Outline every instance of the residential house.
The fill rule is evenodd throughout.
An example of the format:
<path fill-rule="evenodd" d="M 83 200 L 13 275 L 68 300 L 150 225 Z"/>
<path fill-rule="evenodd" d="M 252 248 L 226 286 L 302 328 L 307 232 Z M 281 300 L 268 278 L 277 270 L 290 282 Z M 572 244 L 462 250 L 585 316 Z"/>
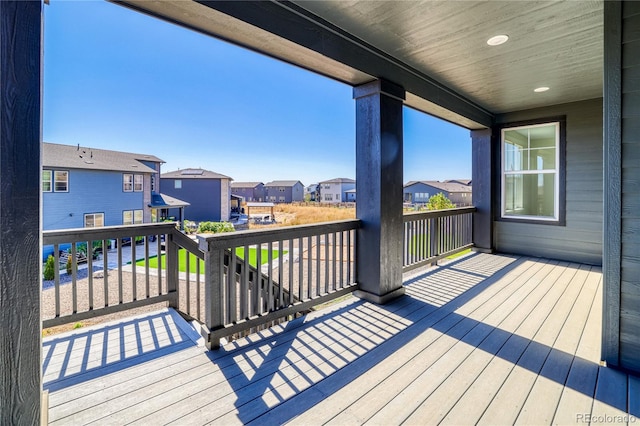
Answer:
<path fill-rule="evenodd" d="M 231 194 L 241 197 L 246 202 L 260 202 L 264 201 L 265 197 L 265 193 L 264 184 L 261 182 L 231 182 Z"/>
<path fill-rule="evenodd" d="M 320 191 L 319 186 L 319 184 L 315 183 L 312 184 L 307 186 L 305 186 L 304 193 L 304 199 L 310 201 L 319 201 L 319 195 L 318 195 Z"/>
<path fill-rule="evenodd" d="M 320 188 L 321 202 L 326 203 L 340 203 L 349 201 L 347 197 L 347 190 L 355 190 L 356 184 L 355 180 L 348 178 L 336 178 L 329 180 L 320 182 Z"/>
<path fill-rule="evenodd" d="M 346 201 L 349 202 L 356 202 L 356 189 L 354 188 L 345 191 Z"/>
<path fill-rule="evenodd" d="M 231 213 L 231 196 L 230 185 L 232 178 L 218 173 L 200 168 L 188 168 L 165 173 L 160 176 L 163 193 L 185 201 L 189 203 L 184 212 L 185 219 L 193 221 L 228 221 Z"/>
<path fill-rule="evenodd" d="M 428 202 L 429 198 L 439 193 L 443 193 L 448 199 L 458 207 L 467 206 L 472 205 L 472 187 L 465 184 L 452 181 L 438 182 L 440 181 L 411 181 L 404 185 L 404 203 L 420 204 Z"/>
<path fill-rule="evenodd" d="M 356 105 L 356 175 L 359 198 L 368 202 L 358 205 L 358 239 L 354 280 L 358 296 L 382 304 L 402 295 L 403 215 L 399 201 L 403 195 L 403 111 L 407 106 L 467 128 L 471 132 L 474 194 L 473 239 L 475 250 L 556 259 L 543 267 L 562 261 L 602 266 L 602 277 L 584 285 L 602 285 L 603 295 L 575 303 L 576 310 L 590 304 L 595 307 L 589 316 L 602 317 L 602 328 L 564 328 L 559 335 L 575 342 L 590 334 L 600 334 L 602 363 L 589 362 L 554 344 L 554 337 L 541 344 L 514 331 L 509 338 L 541 355 L 532 372 L 556 389 L 563 402 L 582 400 L 605 418 L 608 408 L 636 409 L 637 380 L 616 370 L 640 372 L 640 305 L 638 301 L 640 170 L 638 166 L 640 101 L 637 77 L 640 73 L 639 3 L 630 1 L 460 2 L 145 2 L 126 0 L 119 4 L 235 43 L 351 85 Z M 12 376 L 3 383 L 2 423 L 40 424 L 43 404 L 40 304 L 40 168 L 42 100 L 42 2 L 5 1 L 0 11 L 3 34 L 0 44 L 4 65 L 21 71 L 0 73 L 1 187 L 0 252 L 21 261 L 3 261 L 2 294 L 12 298 L 1 301 L 0 318 L 7 329 L 0 356 Z M 326 394 L 308 386 L 299 398 L 287 397 L 264 407 L 266 418 L 284 423 L 304 414 L 312 416 Z M 393 346 L 377 343 L 366 354 L 380 366 L 403 365 L 397 354 L 411 351 L 418 337 L 392 340 Z M 361 358 L 322 379 L 322 386 L 331 381 L 337 387 L 360 378 Z M 358 410 L 367 414 L 369 396 L 391 387 L 373 388 L 349 406 L 348 416 Z M 264 420 L 250 408 L 241 411 L 232 400 L 230 415 L 236 421 Z M 449 313 L 479 292 L 455 294 Z M 555 277 L 551 288 L 564 295 L 568 280 Z M 564 407 L 568 421 L 576 421 L 576 401 Z M 509 372 L 519 370 L 514 359 L 498 356 Z M 466 313 L 457 314 L 461 321 L 487 325 Z M 544 389 L 530 385 L 523 392 L 549 395 Z M 517 410 L 507 423 L 515 423 L 518 413 L 536 414 L 534 410 Z M 549 318 L 566 303 L 549 304 Z M 558 366 L 565 372 L 558 379 L 547 373 Z M 213 407 L 204 392 L 202 409 Z M 571 267 L 573 275 L 582 275 L 582 266 Z M 591 353 L 600 343 L 589 339 Z M 590 390 L 576 384 L 588 379 Z M 428 396 L 422 393 L 413 399 L 419 403 Z M 515 381 L 506 393 L 523 385 Z M 560 406 L 556 397 L 550 413 Z M 502 405 L 497 410 L 514 412 Z"/>
<path fill-rule="evenodd" d="M 265 201 L 277 203 L 287 203 L 303 201 L 304 199 L 304 186 L 300 181 L 288 180 L 280 180 L 278 181 L 273 181 L 265 184 Z"/>
<path fill-rule="evenodd" d="M 116 151 L 50 143 L 43 143 L 42 156 L 42 192 L 43 208 L 42 223 L 45 230 L 147 223 L 152 221 L 151 205 L 153 194 L 157 194 L 158 177 L 162 160 L 152 155 Z"/>

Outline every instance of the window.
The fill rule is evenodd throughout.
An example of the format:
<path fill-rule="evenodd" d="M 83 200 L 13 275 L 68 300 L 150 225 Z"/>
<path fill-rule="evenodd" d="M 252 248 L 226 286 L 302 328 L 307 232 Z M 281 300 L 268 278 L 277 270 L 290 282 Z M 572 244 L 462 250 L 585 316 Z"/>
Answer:
<path fill-rule="evenodd" d="M 138 224 L 142 224 L 143 222 L 143 210 L 126 210 L 124 211 L 123 212 L 123 225 Z"/>
<path fill-rule="evenodd" d="M 54 192 L 68 192 L 68 179 L 69 171 L 63 171 L 57 170 L 53 172 L 54 174 Z"/>
<path fill-rule="evenodd" d="M 151 191 L 154 192 L 158 192 L 156 185 L 156 178 L 157 180 L 156 174 L 152 174 L 151 177 Z"/>
<path fill-rule="evenodd" d="M 52 192 L 53 187 L 52 186 L 52 171 L 50 170 L 43 170 L 42 173 L 42 191 L 45 192 Z"/>
<path fill-rule="evenodd" d="M 327 201 L 332 201 L 333 197 L 332 194 L 324 194 L 324 200 Z"/>
<path fill-rule="evenodd" d="M 279 202 L 285 202 L 285 196 L 280 196 L 279 198 Z"/>
<path fill-rule="evenodd" d="M 123 174 L 123 191 L 126 192 L 132 192 L 133 190 L 133 174 Z"/>
<path fill-rule="evenodd" d="M 141 192 L 143 191 L 143 187 L 144 177 L 143 175 L 134 175 L 134 186 L 133 188 L 134 192 Z"/>
<path fill-rule="evenodd" d="M 181 189 L 182 187 L 182 180 L 177 179 L 175 180 L 174 181 L 174 189 Z"/>
<path fill-rule="evenodd" d="M 84 226 L 87 227 L 100 227 L 104 226 L 104 213 L 90 213 L 84 215 Z"/>
<path fill-rule="evenodd" d="M 285 192 L 285 188 L 283 187 L 279 187 L 279 192 Z"/>
<path fill-rule="evenodd" d="M 506 128 L 502 129 L 502 182 L 501 212 L 503 218 L 518 219 L 552 222 L 561 222 L 561 188 L 564 188 L 564 172 L 561 167 L 564 156 L 561 140 L 561 121 L 527 126 Z"/>

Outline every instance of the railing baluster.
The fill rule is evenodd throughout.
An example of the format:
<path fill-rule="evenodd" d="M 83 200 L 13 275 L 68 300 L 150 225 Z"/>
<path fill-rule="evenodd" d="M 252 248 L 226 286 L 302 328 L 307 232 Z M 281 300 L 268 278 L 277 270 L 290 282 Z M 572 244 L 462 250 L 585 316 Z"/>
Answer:
<path fill-rule="evenodd" d="M 186 251 L 185 254 L 185 266 L 186 270 L 185 275 L 185 282 L 186 286 L 185 290 L 186 304 L 186 311 L 187 315 L 191 316 L 191 291 L 190 287 L 191 265 L 190 263 L 192 255 L 190 252 Z M 198 265 L 199 261 L 197 258 L 195 260 Z"/>
<path fill-rule="evenodd" d="M 237 320 L 237 302 L 236 298 L 237 266 L 238 264 L 236 247 L 231 246 L 230 251 L 230 257 L 227 272 L 227 287 L 228 303 L 227 312 L 229 312 L 227 319 L 228 322 L 232 322 Z"/>
<path fill-rule="evenodd" d="M 253 305 L 251 315 L 254 316 L 262 313 L 261 304 L 261 289 L 263 280 L 262 267 L 262 245 L 260 242 L 256 247 L 256 270 L 255 277 L 253 285 Z"/>
<path fill-rule="evenodd" d="M 196 307 L 197 319 L 202 322 L 204 322 L 201 316 L 201 275 L 200 273 L 201 263 L 199 259 L 196 259 Z"/>
<path fill-rule="evenodd" d="M 145 247 L 144 246 L 145 254 L 144 256 L 145 260 L 145 287 L 146 289 L 145 298 L 150 298 L 150 267 L 149 263 L 150 261 L 149 250 L 150 236 L 147 236 L 144 241 Z M 158 262 L 160 261 L 160 257 L 157 257 Z M 161 237 L 158 234 L 157 238 Z"/>
<path fill-rule="evenodd" d="M 318 235 L 320 234 L 316 235 L 316 296 L 320 296 L 321 280 L 321 262 L 320 264 L 321 258 L 320 235 Z"/>
<path fill-rule="evenodd" d="M 340 230 L 339 235 L 339 248 L 340 252 L 339 261 L 339 288 L 344 288 L 345 284 L 344 279 L 344 240 L 343 242 L 344 236 L 344 232 Z"/>
<path fill-rule="evenodd" d="M 158 296 L 162 294 L 162 261 L 161 263 L 162 257 L 162 239 L 164 236 L 166 244 L 166 235 L 158 235 L 157 244 L 157 256 L 158 262 L 157 273 L 158 273 L 157 278 L 157 294 Z"/>
<path fill-rule="evenodd" d="M 352 278 L 351 271 L 352 267 L 351 264 L 352 260 L 351 235 L 352 231 L 348 230 L 346 233 L 347 239 L 346 243 L 347 247 L 347 273 L 346 282 L 347 286 L 352 284 L 351 276 Z"/>
<path fill-rule="evenodd" d="M 306 299 L 311 299 L 312 297 L 313 270 L 313 255 L 312 257 L 313 251 L 312 236 L 308 236 L 307 239 L 307 271 L 307 292 Z"/>
<path fill-rule="evenodd" d="M 94 298 L 93 275 L 93 241 L 87 241 L 87 253 L 88 283 L 89 310 L 94 310 Z"/>
<path fill-rule="evenodd" d="M 304 298 L 303 294 L 304 284 L 304 275 L 303 264 L 304 266 L 303 257 L 303 248 L 304 242 L 301 236 L 298 240 L 298 263 L 297 261 L 298 269 L 298 298 L 301 302 Z"/>
<path fill-rule="evenodd" d="M 249 246 L 245 244 L 244 249 L 244 253 L 242 265 L 242 269 L 240 291 L 240 318 L 244 319 L 248 317 L 248 309 L 247 311 L 249 300 L 248 301 L 249 283 Z"/>
<path fill-rule="evenodd" d="M 108 271 L 108 248 L 107 241 L 110 241 L 105 239 L 103 242 L 103 279 L 104 301 L 104 307 L 109 307 L 109 294 Z"/>
<path fill-rule="evenodd" d="M 77 285 L 77 266 L 78 268 L 77 259 L 77 249 L 76 244 L 74 241 L 71 246 L 71 265 L 72 287 L 72 311 L 75 315 L 78 311 Z"/>
<path fill-rule="evenodd" d="M 133 301 L 137 301 L 137 284 L 136 280 L 137 276 L 136 269 L 137 258 L 136 253 L 137 237 L 132 239 L 131 250 L 131 264 L 132 270 L 131 274 L 132 280 L 132 293 Z"/>
<path fill-rule="evenodd" d="M 178 246 L 174 243 L 173 234 L 167 234 L 165 242 L 166 262 L 167 294 L 171 295 L 169 302 L 169 306 L 173 308 L 178 308 L 179 299 L 178 272 L 179 265 L 178 252 Z"/>
<path fill-rule="evenodd" d="M 122 249 L 123 239 L 118 237 L 117 242 L 117 249 L 118 275 L 117 273 L 118 281 L 118 296 L 119 304 L 123 304 L 123 285 L 122 264 L 123 260 L 122 259 Z"/>
<path fill-rule="evenodd" d="M 55 304 L 55 316 L 59 318 L 61 314 L 60 301 L 60 272 L 59 274 L 60 266 L 60 248 L 58 244 L 54 244 L 54 282 Z"/>
<path fill-rule="evenodd" d="M 289 238 L 288 245 L 289 262 L 288 269 L 288 299 L 287 304 L 290 305 L 293 303 L 294 293 L 293 282 L 294 272 L 293 267 L 294 269 L 294 259 L 293 240 Z"/>
<path fill-rule="evenodd" d="M 284 296 L 283 289 L 284 291 L 283 274 L 283 260 L 284 256 L 283 249 L 283 240 L 279 240 L 278 243 L 279 256 L 278 257 L 278 299 L 277 297 L 278 303 L 277 308 L 283 307 L 284 301 Z"/>
<path fill-rule="evenodd" d="M 268 287 L 267 291 L 268 299 L 268 310 L 272 312 L 275 308 L 274 298 L 273 283 L 273 267 L 272 269 L 273 261 L 273 243 L 269 241 L 268 246 Z"/>

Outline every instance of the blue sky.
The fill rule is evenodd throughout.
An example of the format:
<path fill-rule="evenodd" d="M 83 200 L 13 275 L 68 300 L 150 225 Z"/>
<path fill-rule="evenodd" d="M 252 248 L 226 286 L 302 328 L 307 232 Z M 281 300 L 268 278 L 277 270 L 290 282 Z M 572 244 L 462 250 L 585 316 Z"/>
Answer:
<path fill-rule="evenodd" d="M 44 109 L 44 140 L 48 142 L 152 154 L 164 159 L 163 172 L 190 167 L 200 167 L 228 175 L 237 181 L 299 180 L 306 184 L 338 177 L 355 177 L 355 106 L 351 87 L 273 59 L 106 2 L 98 1 L 52 1 L 45 9 Z M 404 181 L 471 177 L 471 143 L 468 131 L 405 107 Z"/>

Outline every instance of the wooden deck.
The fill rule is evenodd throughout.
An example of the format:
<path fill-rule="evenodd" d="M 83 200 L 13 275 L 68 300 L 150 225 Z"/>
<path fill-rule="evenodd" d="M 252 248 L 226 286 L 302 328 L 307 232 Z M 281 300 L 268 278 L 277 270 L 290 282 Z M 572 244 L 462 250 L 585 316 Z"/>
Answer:
<path fill-rule="evenodd" d="M 215 352 L 205 352 L 188 325 L 169 310 L 46 340 L 44 344 L 44 383 L 49 392 L 49 420 L 51 424 L 223 424 L 250 423 L 258 425 L 292 424 L 540 424 L 635 423 L 640 416 L 640 378 L 599 365 L 602 279 L 600 268 L 548 260 L 484 254 L 475 254 L 406 280 L 407 296 L 381 307 L 355 298 L 262 333 L 234 342 Z"/>

